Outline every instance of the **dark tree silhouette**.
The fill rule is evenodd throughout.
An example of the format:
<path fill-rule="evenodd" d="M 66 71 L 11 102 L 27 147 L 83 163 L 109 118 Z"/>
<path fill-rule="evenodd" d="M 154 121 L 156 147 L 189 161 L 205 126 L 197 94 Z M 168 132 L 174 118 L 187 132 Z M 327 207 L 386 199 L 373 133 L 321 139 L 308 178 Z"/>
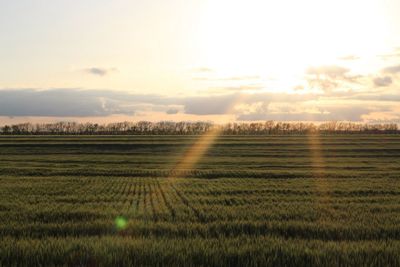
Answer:
<path fill-rule="evenodd" d="M 272 121 L 245 123 L 229 123 L 221 125 L 215 124 L 208 122 L 175 122 L 165 121 L 157 122 L 142 121 L 138 122 L 125 122 L 111 123 L 102 125 L 94 123 L 61 122 L 45 124 L 36 124 L 26 123 L 10 125 L 6 125 L 0 128 L 0 134 L 5 135 L 198 135 L 206 132 L 213 128 L 218 128 L 223 135 L 265 135 L 282 134 L 291 135 L 312 134 L 316 133 L 323 134 L 344 134 L 367 133 L 380 134 L 378 133 L 395 134 L 399 134 L 400 132 L 397 124 L 367 124 L 348 122 L 328 122 L 319 124 L 298 122 L 276 122 Z"/>

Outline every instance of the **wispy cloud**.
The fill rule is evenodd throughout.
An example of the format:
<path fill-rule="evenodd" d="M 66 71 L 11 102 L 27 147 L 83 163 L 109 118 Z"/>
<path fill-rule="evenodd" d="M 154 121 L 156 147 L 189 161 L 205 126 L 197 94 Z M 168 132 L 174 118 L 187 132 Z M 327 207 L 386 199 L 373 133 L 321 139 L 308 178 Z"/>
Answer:
<path fill-rule="evenodd" d="M 331 78 L 344 77 L 350 70 L 350 69 L 339 66 L 333 65 L 327 65 L 325 66 L 311 67 L 307 69 L 306 73 L 310 75 L 323 76 L 329 77 Z"/>
<path fill-rule="evenodd" d="M 378 57 L 384 60 L 388 60 L 393 59 L 400 58 L 400 50 L 397 50 L 397 52 L 390 53 L 386 54 L 378 55 Z"/>
<path fill-rule="evenodd" d="M 211 73 L 214 71 L 210 68 L 206 67 L 197 67 L 199 68 L 194 68 L 193 67 L 192 72 L 201 73 Z"/>
<path fill-rule="evenodd" d="M 266 88 L 267 87 L 263 84 L 242 84 L 244 85 L 230 86 L 220 87 L 210 88 L 211 90 L 230 91 L 238 91 L 236 92 L 245 91 L 256 91 L 261 90 Z"/>
<path fill-rule="evenodd" d="M 388 76 L 384 76 L 386 77 L 377 77 L 373 79 L 373 82 L 376 87 L 386 87 L 392 84 L 393 82 L 392 78 Z"/>
<path fill-rule="evenodd" d="M 329 121 L 333 120 L 350 121 L 361 121 L 363 115 L 368 115 L 371 111 L 370 109 L 363 107 L 339 107 L 337 108 L 327 108 L 319 110 L 319 112 L 284 112 L 262 113 L 255 113 L 245 114 L 239 115 L 237 119 L 241 121 L 254 121 L 265 120 L 288 121 Z"/>
<path fill-rule="evenodd" d="M 390 66 L 383 69 L 382 72 L 385 73 L 392 74 L 396 74 L 400 72 L 400 65 L 393 65 L 395 66 Z"/>
<path fill-rule="evenodd" d="M 116 71 L 116 68 L 106 68 L 94 67 L 90 67 L 92 68 L 88 68 L 84 69 L 84 72 L 88 74 L 99 76 L 105 76 L 111 73 Z"/>
<path fill-rule="evenodd" d="M 305 78 L 311 88 L 316 88 L 322 90 L 326 93 L 332 93 L 336 89 L 340 87 L 342 89 L 349 86 L 350 83 L 353 87 L 356 84 L 361 84 L 364 77 L 361 75 L 355 75 L 350 73 L 350 69 L 344 67 L 333 65 L 325 65 L 327 66 L 311 67 L 307 69 Z"/>
<path fill-rule="evenodd" d="M 261 78 L 260 76 L 256 75 L 249 75 L 247 76 L 240 76 L 222 77 L 196 77 L 192 78 L 195 80 L 206 81 L 243 81 L 256 80 L 260 80 Z"/>
<path fill-rule="evenodd" d="M 360 58 L 359 56 L 353 55 L 349 55 L 341 57 L 337 58 L 340 60 L 346 61 L 350 61 L 359 60 Z"/>

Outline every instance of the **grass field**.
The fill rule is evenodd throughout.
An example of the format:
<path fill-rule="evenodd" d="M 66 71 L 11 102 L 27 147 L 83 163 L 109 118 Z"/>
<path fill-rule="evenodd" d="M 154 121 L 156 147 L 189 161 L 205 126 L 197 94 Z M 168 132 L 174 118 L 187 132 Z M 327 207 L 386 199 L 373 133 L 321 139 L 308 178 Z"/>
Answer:
<path fill-rule="evenodd" d="M 220 136 L 198 161 L 183 165 L 187 152 L 199 138 L 194 136 L 0 136 L 0 266 L 160 266 L 164 265 L 175 266 L 400 266 L 400 135 L 360 135 L 333 136 Z M 195 147 L 206 145 L 200 142 Z"/>

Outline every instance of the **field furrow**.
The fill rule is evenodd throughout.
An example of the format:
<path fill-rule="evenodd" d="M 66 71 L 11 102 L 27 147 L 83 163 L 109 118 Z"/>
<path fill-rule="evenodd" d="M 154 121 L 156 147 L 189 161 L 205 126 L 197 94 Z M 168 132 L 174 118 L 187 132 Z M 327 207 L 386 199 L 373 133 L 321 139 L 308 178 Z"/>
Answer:
<path fill-rule="evenodd" d="M 220 136 L 198 161 L 176 170 L 177 163 L 185 160 L 187 150 L 197 141 L 197 136 L 153 136 L 7 137 L 0 137 L 0 266 L 44 266 L 44 261 L 52 266 L 76 266 L 76 258 L 85 259 L 77 266 L 116 266 L 147 265 L 165 266 L 318 266 L 328 262 L 330 266 L 400 266 L 400 135 L 342 135 L 334 135 L 312 140 L 304 136 Z"/>

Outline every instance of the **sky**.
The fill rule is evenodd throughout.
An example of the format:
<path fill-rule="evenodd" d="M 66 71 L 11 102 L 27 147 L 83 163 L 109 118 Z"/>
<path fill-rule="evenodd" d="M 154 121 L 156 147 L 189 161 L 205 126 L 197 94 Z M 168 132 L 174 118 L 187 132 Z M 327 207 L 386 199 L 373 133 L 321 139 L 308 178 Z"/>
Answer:
<path fill-rule="evenodd" d="M 327 121 L 334 120 L 373 123 L 400 123 L 400 0 L 283 0 L 279 1 L 263 0 L 84 0 L 80 1 L 60 0 L 22 0 L 14 1 L 0 0 L 0 124 L 27 122 L 49 122 L 65 120 L 82 122 L 149 121 L 169 120 L 210 121 L 220 122 L 277 120 L 282 121 Z"/>

